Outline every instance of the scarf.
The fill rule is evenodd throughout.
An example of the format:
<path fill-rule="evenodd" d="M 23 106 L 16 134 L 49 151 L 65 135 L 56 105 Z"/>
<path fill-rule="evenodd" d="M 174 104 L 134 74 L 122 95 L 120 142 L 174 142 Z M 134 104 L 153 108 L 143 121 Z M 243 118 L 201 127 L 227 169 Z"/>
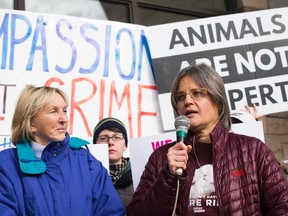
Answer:
<path fill-rule="evenodd" d="M 110 171 L 110 176 L 113 183 L 114 185 L 118 179 L 119 180 L 126 168 L 128 167 L 129 163 L 129 158 L 126 158 L 122 157 L 122 162 L 121 164 L 109 165 Z"/>

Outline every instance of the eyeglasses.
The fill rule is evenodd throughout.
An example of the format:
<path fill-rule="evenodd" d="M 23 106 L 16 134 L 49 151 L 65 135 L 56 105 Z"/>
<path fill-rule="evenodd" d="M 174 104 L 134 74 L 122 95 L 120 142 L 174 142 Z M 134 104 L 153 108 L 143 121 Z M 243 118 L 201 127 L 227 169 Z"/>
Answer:
<path fill-rule="evenodd" d="M 175 100 L 176 102 L 180 102 L 185 101 L 187 95 L 188 95 L 193 99 L 199 99 L 204 97 L 207 96 L 208 92 L 209 91 L 205 88 L 195 88 L 191 89 L 189 93 L 185 93 L 183 92 L 179 93 L 175 96 Z"/>
<path fill-rule="evenodd" d="M 112 136 L 111 137 L 107 135 L 103 135 L 99 136 L 98 135 L 97 142 L 101 143 L 99 142 L 104 143 L 108 143 L 109 139 L 111 138 L 114 142 L 118 142 L 124 139 L 124 135 L 122 134 L 116 134 Z"/>

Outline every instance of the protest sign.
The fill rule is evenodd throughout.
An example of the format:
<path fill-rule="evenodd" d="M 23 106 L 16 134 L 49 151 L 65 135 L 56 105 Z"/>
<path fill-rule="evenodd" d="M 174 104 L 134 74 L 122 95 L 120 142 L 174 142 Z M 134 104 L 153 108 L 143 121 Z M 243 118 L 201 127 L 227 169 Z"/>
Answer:
<path fill-rule="evenodd" d="M 89 144 L 86 146 L 90 149 L 89 150 L 94 157 L 100 161 L 107 170 L 109 174 L 109 162 L 108 145 L 106 144 Z"/>
<path fill-rule="evenodd" d="M 151 50 L 159 95 L 159 100 L 164 130 L 167 131 L 173 129 L 174 117 L 172 107 L 170 103 L 170 90 L 175 76 L 181 69 L 193 62 L 203 62 L 208 64 L 215 68 L 224 81 L 229 104 L 231 111 L 244 109 L 245 105 L 251 106 L 255 102 L 259 115 L 288 111 L 288 60 L 287 56 L 288 52 L 288 8 L 280 8 L 267 10 L 214 17 L 174 23 L 152 26 L 148 28 L 148 37 Z"/>
<path fill-rule="evenodd" d="M 70 98 L 68 113 L 69 121 L 69 132 L 71 136 L 92 137 L 92 130 L 99 120 L 105 117 L 111 116 L 121 119 L 127 127 L 127 131 L 130 138 L 145 136 L 162 132 L 161 118 L 158 100 L 158 94 L 148 45 L 145 31 L 146 27 L 142 26 L 110 21 L 103 21 L 73 17 L 2 9 L 0 13 L 0 77 L 0 127 L 1 135 L 10 135 L 12 117 L 16 101 L 20 92 L 26 84 L 32 84 L 38 86 L 42 85 L 60 87 Z"/>
<path fill-rule="evenodd" d="M 174 116 L 170 100 L 170 89 L 176 73 L 183 67 L 188 65 L 192 62 L 205 62 L 213 66 L 224 80 L 227 95 L 231 111 L 244 109 L 244 105 L 257 105 L 259 115 L 287 111 L 288 107 L 287 91 L 288 87 L 287 60 L 288 42 L 287 17 L 288 8 L 280 8 L 187 21 L 147 27 L 138 25 L 108 21 L 104 21 L 57 15 L 9 10 L 1 10 L 0 15 L 0 70 L 1 74 L 0 89 L 0 135 L 5 136 L 10 134 L 12 116 L 17 98 L 23 87 L 28 84 L 55 86 L 62 88 L 68 95 L 70 99 L 70 104 L 68 112 L 69 122 L 68 132 L 73 136 L 87 137 L 91 140 L 93 127 L 104 117 L 112 116 L 120 119 L 126 125 L 129 138 L 153 135 L 168 131 L 174 130 Z"/>

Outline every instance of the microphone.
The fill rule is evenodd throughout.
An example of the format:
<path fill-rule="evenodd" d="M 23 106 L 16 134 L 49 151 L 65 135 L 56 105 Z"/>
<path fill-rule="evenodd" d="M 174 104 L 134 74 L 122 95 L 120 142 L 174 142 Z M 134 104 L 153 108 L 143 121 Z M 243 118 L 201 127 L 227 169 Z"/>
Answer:
<path fill-rule="evenodd" d="M 177 143 L 179 142 L 183 142 L 184 144 L 185 139 L 187 136 L 188 130 L 190 127 L 190 122 L 189 118 L 183 115 L 179 115 L 175 120 L 174 125 L 176 129 Z M 177 168 L 176 170 L 176 174 L 177 176 L 181 176 L 182 174 L 182 170 L 181 168 Z"/>

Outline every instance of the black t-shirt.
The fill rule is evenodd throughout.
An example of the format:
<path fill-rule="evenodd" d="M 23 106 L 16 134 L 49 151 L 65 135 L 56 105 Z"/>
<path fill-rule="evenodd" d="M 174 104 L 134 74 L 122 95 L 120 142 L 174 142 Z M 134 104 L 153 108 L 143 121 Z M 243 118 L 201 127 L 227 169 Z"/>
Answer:
<path fill-rule="evenodd" d="M 192 164 L 196 164 L 194 177 L 193 178 L 189 196 L 188 211 L 188 215 L 199 215 L 212 216 L 219 215 L 219 211 L 218 207 L 217 198 L 215 193 L 213 173 L 212 156 L 212 144 L 201 143 L 197 143 L 193 152 L 192 156 L 195 161 L 196 162 Z M 194 155 L 196 151 L 196 156 Z M 198 157 L 198 162 L 196 161 Z"/>

